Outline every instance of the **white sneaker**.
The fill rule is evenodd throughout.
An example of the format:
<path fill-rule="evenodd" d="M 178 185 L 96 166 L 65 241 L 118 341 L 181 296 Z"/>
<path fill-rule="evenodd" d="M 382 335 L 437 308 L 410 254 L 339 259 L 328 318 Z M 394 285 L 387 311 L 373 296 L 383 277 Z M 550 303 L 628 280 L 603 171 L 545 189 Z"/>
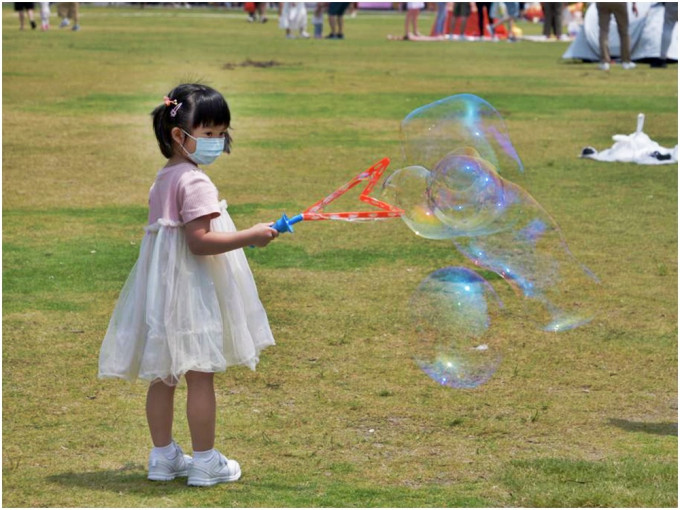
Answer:
<path fill-rule="evenodd" d="M 606 62 L 602 62 L 598 65 L 598 69 L 604 71 L 609 71 L 610 69 L 610 64 Z"/>
<path fill-rule="evenodd" d="M 208 461 L 194 459 L 189 469 L 188 480 L 188 485 L 193 486 L 211 486 L 219 483 L 228 482 L 233 482 L 239 479 L 241 475 L 240 465 L 237 461 L 228 459 L 216 449 L 213 455 Z"/>
<path fill-rule="evenodd" d="M 636 64 L 632 62 L 623 62 L 622 64 L 622 68 L 625 70 L 634 69 L 636 66 Z"/>
<path fill-rule="evenodd" d="M 169 481 L 173 480 L 177 477 L 183 477 L 188 475 L 188 471 L 192 461 L 191 456 L 185 455 L 179 446 L 175 443 L 176 453 L 174 458 L 170 460 L 163 454 L 152 451 L 149 458 L 148 469 L 148 479 L 154 481 Z"/>

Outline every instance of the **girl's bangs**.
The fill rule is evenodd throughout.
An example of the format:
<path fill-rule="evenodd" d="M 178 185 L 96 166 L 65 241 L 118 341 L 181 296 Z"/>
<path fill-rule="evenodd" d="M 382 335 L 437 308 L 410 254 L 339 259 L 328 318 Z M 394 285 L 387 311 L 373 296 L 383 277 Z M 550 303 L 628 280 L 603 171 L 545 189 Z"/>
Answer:
<path fill-rule="evenodd" d="M 230 112 L 227 103 L 221 94 L 216 92 L 213 94 L 200 96 L 195 105 L 193 120 L 193 128 L 201 126 L 209 126 L 224 125 L 228 127 L 230 124 Z"/>

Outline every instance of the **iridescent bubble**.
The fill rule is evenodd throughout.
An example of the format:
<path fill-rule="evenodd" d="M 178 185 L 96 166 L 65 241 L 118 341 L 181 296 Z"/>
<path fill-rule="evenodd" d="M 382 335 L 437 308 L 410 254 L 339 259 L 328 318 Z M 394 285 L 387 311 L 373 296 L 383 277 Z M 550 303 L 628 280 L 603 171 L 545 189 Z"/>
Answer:
<path fill-rule="evenodd" d="M 455 234 L 452 230 L 441 222 L 430 205 L 429 190 L 431 175 L 429 170 L 421 166 L 411 166 L 397 170 L 385 179 L 383 184 L 381 198 L 404 211 L 401 217 L 408 227 L 417 235 L 430 239 L 449 239 Z"/>
<path fill-rule="evenodd" d="M 486 235 L 504 227 L 498 220 L 506 211 L 512 198 L 505 190 L 504 181 L 489 162 L 485 160 L 472 148 L 462 148 L 447 155 L 435 164 L 431 174 L 428 190 L 429 205 L 437 218 L 448 227 L 454 236 L 471 236 Z"/>
<path fill-rule="evenodd" d="M 504 183 L 493 167 L 472 148 L 463 148 L 451 153 L 437 163 L 432 171 L 420 166 L 410 166 L 393 172 L 383 183 L 382 198 L 404 211 L 402 219 L 417 235 L 430 239 L 448 239 L 463 235 L 484 235 L 501 228 L 496 220 L 504 211 L 508 199 L 503 188 Z"/>
<path fill-rule="evenodd" d="M 401 122 L 402 147 L 406 165 L 420 165 L 432 170 L 436 164 L 452 151 L 464 147 L 473 147 L 481 158 L 487 161 L 502 175 L 514 179 L 523 172 L 523 165 L 509 138 L 503 119 L 496 109 L 486 101 L 472 94 L 459 94 L 442 99 L 414 110 Z"/>
<path fill-rule="evenodd" d="M 414 359 L 418 365 L 428 376 L 441 385 L 453 388 L 474 388 L 487 381 L 495 372 L 501 361 L 499 342 L 495 332 L 498 328 L 491 328 L 492 322 L 503 305 L 489 283 L 475 272 L 462 267 L 447 267 L 435 271 L 422 281 L 410 299 L 410 310 L 416 326 L 417 340 L 414 350 Z"/>
<path fill-rule="evenodd" d="M 524 188 L 508 179 L 522 174 L 523 166 L 508 136 L 500 114 L 487 102 L 469 93 L 449 97 L 414 110 L 402 123 L 402 145 L 407 166 L 388 177 L 382 190 L 387 201 L 404 210 L 403 221 L 418 235 L 432 239 L 451 239 L 458 250 L 477 265 L 501 275 L 526 301 L 531 316 L 547 331 L 565 331 L 587 323 L 595 315 L 586 298 L 597 278 L 571 254 L 558 225 L 533 197 Z"/>
<path fill-rule="evenodd" d="M 531 301 L 527 304 L 532 316 L 544 330 L 557 332 L 569 330 L 589 322 L 595 316 L 594 307 L 587 300 L 592 294 L 593 284 L 598 283 L 597 277 L 574 257 L 569 249 L 558 225 L 533 197 L 520 187 L 505 181 L 504 186 L 507 196 L 512 196 L 504 216 L 498 220 L 502 225 L 493 235 L 458 237 L 453 240 L 455 247 L 476 265 L 495 272 L 504 278 L 522 296 Z"/>

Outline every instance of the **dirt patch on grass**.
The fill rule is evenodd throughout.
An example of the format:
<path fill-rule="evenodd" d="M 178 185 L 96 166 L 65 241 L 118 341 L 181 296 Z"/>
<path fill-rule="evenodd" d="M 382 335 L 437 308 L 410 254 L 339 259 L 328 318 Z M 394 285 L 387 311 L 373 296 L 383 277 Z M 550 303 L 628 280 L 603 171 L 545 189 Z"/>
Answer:
<path fill-rule="evenodd" d="M 282 66 L 297 66 L 301 63 L 287 63 L 281 62 L 274 60 L 262 61 L 258 61 L 248 58 L 240 63 L 234 63 L 228 62 L 223 65 L 223 69 L 228 70 L 232 70 L 238 67 L 247 67 L 264 68 L 268 68 Z"/>

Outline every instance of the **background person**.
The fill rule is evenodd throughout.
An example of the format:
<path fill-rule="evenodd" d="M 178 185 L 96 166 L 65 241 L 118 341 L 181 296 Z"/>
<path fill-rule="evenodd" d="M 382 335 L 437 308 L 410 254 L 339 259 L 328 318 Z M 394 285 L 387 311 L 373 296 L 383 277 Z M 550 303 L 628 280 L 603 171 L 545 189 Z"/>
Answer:
<path fill-rule="evenodd" d="M 494 23 L 490 13 L 492 2 L 476 2 L 476 8 L 478 16 L 478 21 L 479 35 L 480 39 L 485 39 L 485 25 L 484 12 L 485 10 L 488 20 L 489 24 Z M 489 26 L 488 26 L 489 34 L 491 37 L 493 34 Z"/>
<path fill-rule="evenodd" d="M 425 4 L 424 2 L 407 2 L 406 7 L 407 7 L 407 11 L 405 19 L 404 35 L 404 39 L 407 40 L 412 35 L 417 37 L 421 35 L 418 29 L 418 17 L 421 9 L 423 9 Z M 409 25 L 413 29 L 409 31 Z"/>
<path fill-rule="evenodd" d="M 24 30 L 25 24 L 25 16 L 28 15 L 31 27 L 34 31 L 36 28 L 36 24 L 34 20 L 34 2 L 14 2 L 14 9 L 18 14 L 20 26 L 20 30 Z"/>
<path fill-rule="evenodd" d="M 331 33 L 325 38 L 330 39 L 344 39 L 344 26 L 343 15 L 351 3 L 346 3 L 330 2 L 328 5 L 328 17 Z"/>
<path fill-rule="evenodd" d="M 71 20 L 73 20 L 73 25 L 72 30 L 77 32 L 80 28 L 79 21 L 79 7 L 77 2 L 63 2 L 58 4 L 57 9 L 58 16 L 62 18 L 60 25 L 60 29 L 69 26 Z"/>
<path fill-rule="evenodd" d="M 664 21 L 662 33 L 659 59 L 653 59 L 650 65 L 651 67 L 662 68 L 667 68 L 667 55 L 671 42 L 673 30 L 678 21 L 678 4 L 675 2 L 663 2 L 665 12 L 664 13 Z"/>
<path fill-rule="evenodd" d="M 279 28 L 286 30 L 286 38 L 294 38 L 294 32 L 297 31 L 302 38 L 309 38 L 309 35 L 306 30 L 307 22 L 307 10 L 304 2 L 281 2 L 279 5 Z"/>
<path fill-rule="evenodd" d="M 453 14 L 451 30 L 454 39 L 458 38 L 455 32 L 456 24 L 460 22 L 460 39 L 464 39 L 468 19 L 471 13 L 477 13 L 477 8 L 475 2 L 455 2 L 453 9 Z"/>
<path fill-rule="evenodd" d="M 558 40 L 562 35 L 562 23 L 563 25 L 562 15 L 564 7 L 564 3 L 560 2 L 541 2 L 541 4 L 544 16 L 543 25 L 543 34 L 547 40 L 549 39 L 553 32 Z"/>
<path fill-rule="evenodd" d="M 631 56 L 629 26 L 627 3 L 623 2 L 597 2 L 597 7 L 599 27 L 600 62 L 599 69 L 605 71 L 610 70 L 611 60 L 609 45 L 609 31 L 610 19 L 613 14 L 617 26 L 621 47 L 621 52 L 622 68 L 626 70 L 635 68 L 636 66 L 631 60 Z M 637 17 L 638 13 L 636 3 L 633 2 L 632 7 L 633 12 Z"/>

